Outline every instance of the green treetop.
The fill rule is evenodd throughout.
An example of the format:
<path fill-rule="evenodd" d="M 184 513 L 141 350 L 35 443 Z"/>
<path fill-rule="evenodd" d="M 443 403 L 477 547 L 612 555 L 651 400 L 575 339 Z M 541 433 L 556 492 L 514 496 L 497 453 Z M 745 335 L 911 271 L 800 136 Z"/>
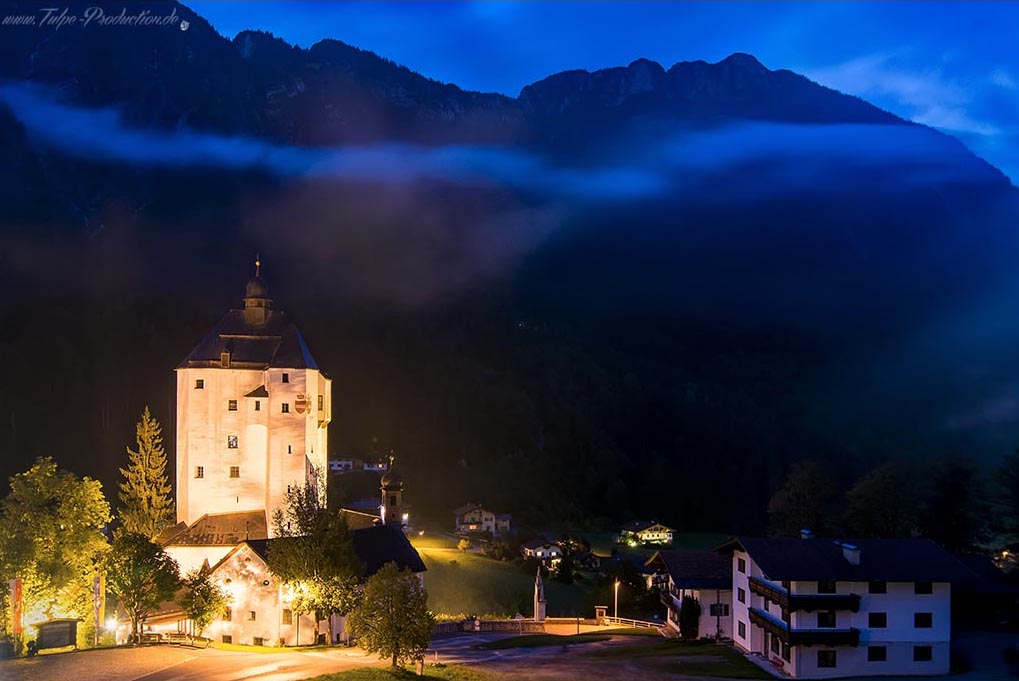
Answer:
<path fill-rule="evenodd" d="M 122 504 L 119 514 L 122 525 L 127 532 L 143 535 L 153 540 L 174 520 L 174 505 L 171 495 L 171 487 L 166 474 L 167 457 L 162 444 L 161 427 L 146 407 L 136 427 L 136 450 L 128 449 L 129 467 L 119 469 L 124 479 L 120 484 L 119 498 Z"/>

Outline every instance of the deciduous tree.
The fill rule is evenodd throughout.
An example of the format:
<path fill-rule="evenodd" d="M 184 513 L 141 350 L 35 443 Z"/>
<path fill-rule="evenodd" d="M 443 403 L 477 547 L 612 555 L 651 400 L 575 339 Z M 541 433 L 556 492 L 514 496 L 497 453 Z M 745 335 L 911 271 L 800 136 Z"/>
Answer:
<path fill-rule="evenodd" d="M 108 543 L 102 531 L 111 518 L 110 507 L 103 494 L 101 483 L 88 477 L 79 478 L 71 472 L 60 470 L 50 458 L 40 458 L 26 471 L 10 478 L 10 494 L 0 504 L 0 575 L 22 578 L 24 611 L 27 621 L 57 617 L 81 617 L 85 625 L 79 629 L 80 644 L 91 644 L 92 622 L 92 580 L 101 572 Z M 6 590 L 8 582 L 4 578 L 2 587 Z"/>
<path fill-rule="evenodd" d="M 434 621 L 434 617 L 427 607 L 427 594 L 418 577 L 408 570 L 401 572 L 394 563 L 388 563 L 367 581 L 360 604 L 351 612 L 348 623 L 360 646 L 367 651 L 391 660 L 393 667 L 420 659 L 428 646 Z"/>
<path fill-rule="evenodd" d="M 981 540 L 986 524 L 986 506 L 983 486 L 977 471 L 973 465 L 959 457 L 949 457 L 938 462 L 932 471 L 921 518 L 921 530 L 924 535 L 938 542 L 949 551 L 963 551 L 971 548 Z"/>
<path fill-rule="evenodd" d="M 129 466 L 119 470 L 124 479 L 120 484 L 119 500 L 123 503 L 118 515 L 125 530 L 131 533 L 141 534 L 153 540 L 173 521 L 174 507 L 170 485 L 166 472 L 167 458 L 162 443 L 161 426 L 151 415 L 146 406 L 141 419 L 136 426 L 136 451 L 128 448 Z"/>
<path fill-rule="evenodd" d="M 768 504 L 769 530 L 773 535 L 787 536 L 794 535 L 802 529 L 809 529 L 819 533 L 830 528 L 832 513 L 832 507 L 836 494 L 835 482 L 824 464 L 816 460 L 807 460 L 794 465 L 782 485 L 771 498 Z"/>
<path fill-rule="evenodd" d="M 183 589 L 178 598 L 178 603 L 181 607 L 183 612 L 194 624 L 194 630 L 191 634 L 201 636 L 214 619 L 225 611 L 226 607 L 230 604 L 230 596 L 221 586 L 212 579 L 211 569 L 207 562 L 200 567 L 189 571 L 182 580 Z"/>
<path fill-rule="evenodd" d="M 846 524 L 852 534 L 861 537 L 890 538 L 910 536 L 915 531 L 917 498 L 912 481 L 898 462 L 889 462 L 879 466 L 856 482 L 846 495 Z"/>
<path fill-rule="evenodd" d="M 138 643 L 140 639 L 140 622 L 161 603 L 172 599 L 180 585 L 178 565 L 159 545 L 152 542 L 147 536 L 119 530 L 113 541 L 107 563 L 107 584 L 131 619 L 132 642 Z"/>
<path fill-rule="evenodd" d="M 292 588 L 291 609 L 296 613 L 316 611 L 322 618 L 329 618 L 330 642 L 334 640 L 331 614 L 344 615 L 353 607 L 359 594 L 358 580 L 363 568 L 354 550 L 352 533 L 342 515 L 329 512 L 324 504 L 325 496 L 316 485 L 309 483 L 304 486 L 289 489 L 283 507 L 275 511 L 273 518 L 274 531 L 277 536 L 269 546 L 268 565 L 271 572 Z"/>

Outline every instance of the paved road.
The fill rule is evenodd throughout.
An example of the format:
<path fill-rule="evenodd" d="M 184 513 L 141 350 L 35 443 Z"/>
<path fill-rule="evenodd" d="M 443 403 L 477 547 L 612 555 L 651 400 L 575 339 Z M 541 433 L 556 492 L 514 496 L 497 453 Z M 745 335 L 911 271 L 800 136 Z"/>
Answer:
<path fill-rule="evenodd" d="M 376 657 L 367 655 L 355 648 L 318 649 L 304 651 L 286 650 L 276 653 L 226 651 L 214 649 L 199 649 L 163 645 L 133 649 L 127 648 L 87 651 L 55 655 L 43 655 L 31 660 L 21 659 L 0 663 L 0 681 L 53 681 L 70 679 L 116 681 L 238 681 L 249 679 L 264 681 L 293 681 L 380 663 Z"/>
<path fill-rule="evenodd" d="M 239 681 L 245 679 L 258 679 L 262 681 L 295 681 L 333 672 L 337 672 L 380 663 L 377 657 L 367 655 L 356 649 L 345 649 L 314 651 L 288 651 L 277 653 L 249 653 L 209 649 L 200 651 L 193 658 L 161 670 L 138 677 L 134 681 Z"/>

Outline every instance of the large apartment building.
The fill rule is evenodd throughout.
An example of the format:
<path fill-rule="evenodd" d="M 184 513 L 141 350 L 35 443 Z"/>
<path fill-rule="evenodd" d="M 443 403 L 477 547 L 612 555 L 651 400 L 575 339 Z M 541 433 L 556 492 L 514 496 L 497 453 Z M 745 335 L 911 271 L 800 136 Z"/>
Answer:
<path fill-rule="evenodd" d="M 926 539 L 876 539 L 842 542 L 813 538 L 806 532 L 803 538 L 735 538 L 718 549 L 732 556 L 732 593 L 733 643 L 745 652 L 761 655 L 783 673 L 795 678 L 824 678 L 853 676 L 932 675 L 949 673 L 951 583 L 973 579 L 973 573 L 938 545 Z"/>

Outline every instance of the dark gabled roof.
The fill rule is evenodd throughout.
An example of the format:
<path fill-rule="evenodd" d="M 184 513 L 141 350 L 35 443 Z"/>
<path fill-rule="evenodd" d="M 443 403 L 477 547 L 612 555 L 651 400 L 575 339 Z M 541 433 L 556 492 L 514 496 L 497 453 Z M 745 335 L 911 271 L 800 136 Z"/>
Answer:
<path fill-rule="evenodd" d="M 973 580 L 974 573 L 932 540 L 916 538 L 888 539 L 856 539 L 839 542 L 821 538 L 807 539 L 782 537 L 768 538 L 737 537 L 715 549 L 726 554 L 739 547 L 747 552 L 771 581 L 926 581 L 959 582 Z M 853 545 L 861 551 L 859 565 L 852 564 L 844 555 L 842 543 Z"/>
<path fill-rule="evenodd" d="M 483 511 L 481 504 L 468 503 L 464 505 L 457 508 L 452 511 L 453 514 L 458 517 L 476 509 L 482 509 Z"/>
<path fill-rule="evenodd" d="M 341 508 L 338 513 L 345 519 L 349 528 L 354 530 L 368 528 L 383 521 L 380 516 L 349 509 Z"/>
<path fill-rule="evenodd" d="M 244 395 L 245 397 L 250 398 L 267 398 L 269 395 L 267 390 L 264 384 L 252 390 Z"/>
<path fill-rule="evenodd" d="M 230 310 L 177 368 L 220 367 L 221 352 L 230 352 L 231 367 L 264 369 L 270 367 L 300 369 L 318 369 L 317 365 L 295 325 L 281 311 L 269 310 L 267 323 L 260 325 L 247 324 L 243 310 Z"/>
<path fill-rule="evenodd" d="M 550 546 L 554 547 L 557 545 L 547 540 L 539 538 L 535 538 L 524 542 L 521 544 L 521 548 L 530 549 L 536 549 L 545 546 Z"/>
<path fill-rule="evenodd" d="M 265 539 L 268 535 L 265 511 L 250 511 L 205 515 L 184 530 L 172 534 L 163 544 L 182 545 L 234 545 L 246 540 Z"/>
<path fill-rule="evenodd" d="M 155 540 L 157 544 L 166 546 L 164 545 L 170 544 L 172 540 L 183 532 L 187 530 L 187 524 L 182 521 L 172 526 L 165 528 Z"/>
<path fill-rule="evenodd" d="M 354 547 L 359 558 L 365 566 L 366 574 L 370 576 L 379 570 L 387 563 L 394 562 L 400 570 L 409 569 L 417 574 L 427 570 L 420 556 L 400 529 L 392 525 L 376 525 L 369 528 L 359 529 L 354 532 Z"/>
<path fill-rule="evenodd" d="M 365 576 L 372 576 L 388 563 L 394 562 L 400 570 L 409 569 L 415 573 L 425 572 L 427 569 L 417 552 L 400 529 L 390 525 L 376 525 L 368 528 L 357 529 L 353 532 L 354 540 L 354 549 L 365 570 Z M 245 542 L 264 560 L 268 561 L 268 555 L 273 539 L 262 539 Z"/>
<path fill-rule="evenodd" d="M 694 552 L 690 551 L 657 551 L 645 564 L 646 566 L 664 570 L 669 573 L 676 586 L 682 589 L 732 589 L 731 557 L 715 551 Z"/>

